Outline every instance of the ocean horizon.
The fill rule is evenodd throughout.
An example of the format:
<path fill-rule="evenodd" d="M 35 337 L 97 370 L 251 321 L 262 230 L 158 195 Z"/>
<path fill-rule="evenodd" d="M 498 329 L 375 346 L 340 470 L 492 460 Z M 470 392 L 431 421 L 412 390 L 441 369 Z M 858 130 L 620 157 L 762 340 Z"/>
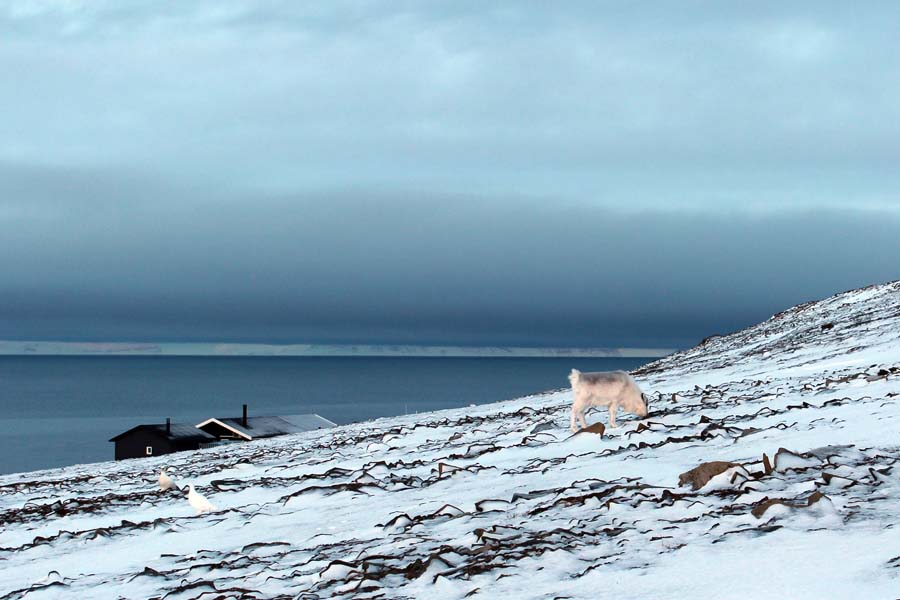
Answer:
<path fill-rule="evenodd" d="M 492 357 L 270 357 L 76 356 L 0 356 L 0 423 L 8 434 L 0 439 L 0 475 L 114 459 L 111 437 L 141 423 L 196 423 L 208 417 L 239 416 L 242 404 L 248 404 L 251 415 L 315 413 L 341 425 L 383 417 L 494 402 L 566 387 L 569 370 L 630 370 L 651 361 L 652 357 L 607 358 L 577 357 L 506 358 Z"/>

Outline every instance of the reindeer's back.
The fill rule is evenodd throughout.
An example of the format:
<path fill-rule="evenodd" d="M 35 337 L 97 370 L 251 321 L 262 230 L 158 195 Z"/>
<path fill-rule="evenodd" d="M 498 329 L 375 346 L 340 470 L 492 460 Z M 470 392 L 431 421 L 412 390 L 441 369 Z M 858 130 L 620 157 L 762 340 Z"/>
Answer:
<path fill-rule="evenodd" d="M 604 384 L 624 384 L 630 382 L 631 378 L 629 374 L 624 371 L 618 370 L 617 371 L 599 372 L 582 372 L 579 377 L 580 381 L 593 385 Z"/>

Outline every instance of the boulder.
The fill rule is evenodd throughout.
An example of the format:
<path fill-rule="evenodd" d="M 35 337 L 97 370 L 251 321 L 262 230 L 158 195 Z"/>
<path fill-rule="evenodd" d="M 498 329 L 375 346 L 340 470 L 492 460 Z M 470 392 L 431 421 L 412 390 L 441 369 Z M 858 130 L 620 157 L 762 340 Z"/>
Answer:
<path fill-rule="evenodd" d="M 757 503 L 751 511 L 751 513 L 754 517 L 761 518 L 770 507 L 777 505 L 783 505 L 793 509 L 808 508 L 823 499 L 827 499 L 827 496 L 817 491 L 812 494 L 807 500 L 805 504 L 797 502 L 793 502 L 777 498 L 772 499 L 766 498 Z"/>
<path fill-rule="evenodd" d="M 577 432 L 578 434 L 585 433 L 589 433 L 598 435 L 602 437 L 605 432 L 606 426 L 602 423 L 598 422 L 580 430 Z"/>
<path fill-rule="evenodd" d="M 703 487 L 709 480 L 731 468 L 740 466 L 739 464 L 725 461 L 710 461 L 702 464 L 684 473 L 679 476 L 679 485 L 691 484 L 693 490 L 697 490 Z"/>

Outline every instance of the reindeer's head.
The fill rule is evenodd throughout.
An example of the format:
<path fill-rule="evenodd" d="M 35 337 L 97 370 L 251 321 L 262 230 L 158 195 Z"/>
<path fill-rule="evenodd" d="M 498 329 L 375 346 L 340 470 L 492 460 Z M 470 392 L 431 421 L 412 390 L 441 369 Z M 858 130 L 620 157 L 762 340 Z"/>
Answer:
<path fill-rule="evenodd" d="M 641 393 L 641 398 L 643 405 L 642 409 L 636 413 L 643 418 L 646 418 L 649 414 L 649 397 L 645 393 Z"/>
<path fill-rule="evenodd" d="M 624 409 L 643 418 L 647 417 L 649 413 L 649 399 L 646 394 L 642 393 L 639 398 L 631 394 L 622 405 Z"/>

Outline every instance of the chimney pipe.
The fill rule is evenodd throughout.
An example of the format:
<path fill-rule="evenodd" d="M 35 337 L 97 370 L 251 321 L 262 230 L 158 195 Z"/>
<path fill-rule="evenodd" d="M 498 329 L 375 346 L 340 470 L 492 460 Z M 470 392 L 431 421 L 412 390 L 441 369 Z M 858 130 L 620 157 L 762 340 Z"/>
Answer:
<path fill-rule="evenodd" d="M 166 435 L 171 434 L 171 419 L 167 417 L 166 420 Z"/>
<path fill-rule="evenodd" d="M 242 424 L 244 428 L 248 427 L 248 406 L 247 404 L 243 404 L 243 411 Z"/>

